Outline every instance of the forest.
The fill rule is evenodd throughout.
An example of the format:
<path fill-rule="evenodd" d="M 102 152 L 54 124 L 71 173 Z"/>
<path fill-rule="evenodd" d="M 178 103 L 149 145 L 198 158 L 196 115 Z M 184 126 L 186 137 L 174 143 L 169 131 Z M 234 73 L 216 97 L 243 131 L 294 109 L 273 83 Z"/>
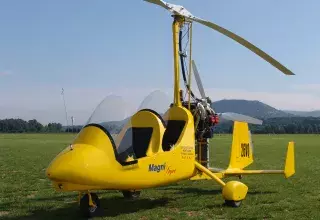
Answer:
<path fill-rule="evenodd" d="M 43 125 L 36 120 L 35 119 L 27 121 L 20 119 L 2 119 L 4 120 L 0 120 L 0 133 L 55 133 L 62 132 L 62 125 L 59 123 L 50 123 L 46 125 Z"/>

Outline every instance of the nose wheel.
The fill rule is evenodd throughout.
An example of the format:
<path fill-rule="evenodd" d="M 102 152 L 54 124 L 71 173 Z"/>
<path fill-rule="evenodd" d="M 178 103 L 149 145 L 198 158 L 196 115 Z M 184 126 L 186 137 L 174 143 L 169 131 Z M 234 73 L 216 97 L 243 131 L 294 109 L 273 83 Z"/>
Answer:
<path fill-rule="evenodd" d="M 90 218 L 91 217 L 97 217 L 100 212 L 100 201 L 96 193 L 87 193 L 81 198 L 80 203 L 80 210 L 82 214 L 86 217 Z"/>
<path fill-rule="evenodd" d="M 124 198 L 129 199 L 136 199 L 140 197 L 140 192 L 142 191 L 129 190 L 125 190 L 123 191 L 122 192 L 122 193 L 124 197 Z"/>
<path fill-rule="evenodd" d="M 227 200 L 225 200 L 225 204 L 230 207 L 235 207 L 236 208 L 241 206 L 242 201 Z"/>

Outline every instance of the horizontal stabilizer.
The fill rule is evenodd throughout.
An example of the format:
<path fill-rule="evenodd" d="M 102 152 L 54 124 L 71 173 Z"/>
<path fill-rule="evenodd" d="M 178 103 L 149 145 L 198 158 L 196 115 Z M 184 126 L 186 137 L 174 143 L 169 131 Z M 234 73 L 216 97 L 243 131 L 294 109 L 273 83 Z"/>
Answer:
<path fill-rule="evenodd" d="M 288 178 L 292 176 L 295 172 L 295 167 L 294 148 L 294 142 L 289 142 L 286 157 L 284 170 L 244 170 L 240 168 L 233 168 L 229 167 L 227 170 L 220 172 L 225 176 L 233 176 L 248 175 L 267 174 L 284 174 L 286 178 Z"/>

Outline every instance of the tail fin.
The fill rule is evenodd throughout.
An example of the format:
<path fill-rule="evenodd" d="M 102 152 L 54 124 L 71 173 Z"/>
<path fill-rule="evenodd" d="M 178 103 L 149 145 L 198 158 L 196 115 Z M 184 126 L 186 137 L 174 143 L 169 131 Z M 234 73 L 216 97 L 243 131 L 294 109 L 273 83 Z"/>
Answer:
<path fill-rule="evenodd" d="M 284 172 L 285 177 L 288 178 L 292 176 L 295 172 L 295 166 L 294 149 L 294 142 L 289 142 L 287 152 L 285 163 L 285 167 Z"/>
<path fill-rule="evenodd" d="M 265 174 L 284 174 L 286 178 L 288 178 L 295 174 L 295 163 L 294 142 L 289 142 L 286 157 L 284 170 L 244 170 L 242 169 L 250 165 L 253 161 L 253 147 L 251 139 L 251 134 L 248 128 L 248 124 L 245 122 L 241 122 L 235 121 L 234 123 L 233 136 L 232 147 L 231 151 L 229 167 L 225 170 L 221 171 L 214 171 L 216 172 L 224 177 L 227 176 L 240 176 L 244 175 Z"/>
<path fill-rule="evenodd" d="M 233 134 L 232 146 L 231 150 L 230 161 L 228 169 L 242 169 L 250 165 L 253 161 L 253 147 L 251 138 L 251 134 L 248 127 L 248 123 L 244 122 L 234 121 Z"/>

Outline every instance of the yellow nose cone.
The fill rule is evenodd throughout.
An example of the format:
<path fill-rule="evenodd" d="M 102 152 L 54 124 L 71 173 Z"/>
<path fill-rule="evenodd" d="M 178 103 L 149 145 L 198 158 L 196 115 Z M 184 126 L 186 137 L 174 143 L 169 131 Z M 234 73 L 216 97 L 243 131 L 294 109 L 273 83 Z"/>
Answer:
<path fill-rule="evenodd" d="M 95 170 L 100 170 L 103 168 L 108 169 L 108 159 L 106 154 L 102 151 L 96 147 L 84 144 L 75 144 L 71 150 L 69 147 L 56 157 L 49 166 L 46 172 L 48 178 L 53 181 L 60 182 L 79 183 L 86 184 L 90 184 L 98 179 L 97 176 L 91 175 L 97 171 Z"/>
<path fill-rule="evenodd" d="M 104 130 L 94 125 L 90 125 L 83 128 L 74 140 L 72 145 L 63 150 L 50 164 L 46 171 L 47 177 L 53 182 L 55 186 L 61 189 L 71 191 L 85 189 L 91 189 L 99 187 L 109 187 L 112 182 L 120 181 L 115 174 L 117 172 L 121 169 L 121 165 L 117 161 L 115 155 L 115 147 L 111 138 Z"/>
<path fill-rule="evenodd" d="M 55 182 L 62 182 L 75 184 L 92 185 L 105 183 L 112 174 L 121 166 L 116 162 L 114 148 L 110 139 L 104 131 L 94 126 L 90 126 L 82 129 L 72 145 L 61 152 L 51 163 L 47 169 L 46 174 L 49 179 Z"/>

